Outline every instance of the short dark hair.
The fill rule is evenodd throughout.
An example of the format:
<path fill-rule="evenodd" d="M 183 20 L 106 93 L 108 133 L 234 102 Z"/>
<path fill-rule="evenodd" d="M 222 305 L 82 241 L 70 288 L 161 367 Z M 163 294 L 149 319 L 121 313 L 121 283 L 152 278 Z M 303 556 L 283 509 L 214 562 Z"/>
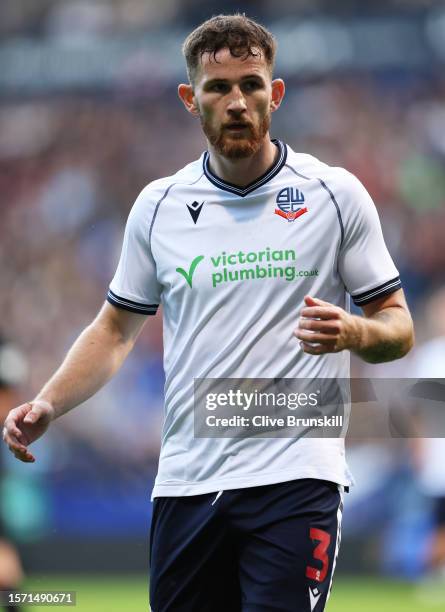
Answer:
<path fill-rule="evenodd" d="M 245 58 L 259 55 L 258 49 L 263 53 L 272 74 L 274 64 L 277 44 L 274 37 L 266 28 L 243 14 L 235 14 L 233 15 L 217 15 L 204 22 L 188 35 L 183 45 L 183 52 L 186 62 L 189 81 L 193 84 L 200 61 L 205 53 L 211 53 L 215 60 L 217 52 L 225 48 L 229 49 L 232 56 Z"/>

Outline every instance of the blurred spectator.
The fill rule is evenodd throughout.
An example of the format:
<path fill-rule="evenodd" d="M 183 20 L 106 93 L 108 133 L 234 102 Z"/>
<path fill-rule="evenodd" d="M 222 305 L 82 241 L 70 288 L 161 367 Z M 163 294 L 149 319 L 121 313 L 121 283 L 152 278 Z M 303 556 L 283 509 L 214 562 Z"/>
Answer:
<path fill-rule="evenodd" d="M 445 430 L 436 423 L 434 428 L 437 438 L 420 438 L 416 440 L 416 466 L 421 490 L 431 503 L 433 516 L 433 527 L 427 562 L 427 569 L 440 572 L 443 579 L 445 572 Z M 425 313 L 428 330 L 433 339 L 425 343 L 416 350 L 410 375 L 414 378 L 434 378 L 445 379 L 445 286 L 431 296 L 426 304 Z M 424 415 L 428 416 L 428 411 L 423 411 Z"/>
<path fill-rule="evenodd" d="M 80 331 L 98 311 L 115 268 L 127 213 L 140 190 L 150 181 L 173 172 L 203 151 L 205 144 L 176 99 L 176 83 L 163 78 L 163 61 L 181 62 L 179 55 L 173 59 L 148 56 L 136 51 L 128 59 L 114 89 L 77 90 L 67 87 L 59 92 L 0 99 L 0 309 L 3 327 L 23 347 L 33 367 L 25 394 L 31 398 Z M 390 251 L 394 254 L 421 338 L 424 316 L 423 297 L 443 285 L 445 213 L 445 151 L 443 135 L 445 123 L 445 82 L 441 73 L 430 74 L 338 71 L 333 78 L 295 75 L 287 80 L 287 95 L 281 113 L 274 118 L 273 133 L 299 151 L 309 152 L 326 162 L 346 167 L 362 180 L 377 204 Z M 83 420 L 67 417 L 56 422 L 51 432 L 47 461 L 38 464 L 64 492 L 70 488 L 65 479 L 71 474 L 76 485 L 93 477 L 94 464 L 110 475 L 108 483 L 129 482 L 131 473 L 137 489 L 149 492 L 149 475 L 155 471 L 162 417 L 162 332 L 159 318 L 149 320 L 132 354 L 115 381 L 86 404 Z M 118 45 L 121 35 L 171 35 L 181 24 L 199 21 L 204 13 L 220 12 L 218 3 L 172 0 L 95 0 L 91 2 L 72 0 L 20 0 L 3 2 L 0 35 L 4 42 L 19 34 L 26 41 L 43 36 L 69 44 L 109 38 Z M 326 0 L 275 1 L 245 2 L 242 9 L 260 18 L 286 20 L 288 16 L 330 14 L 354 16 L 370 10 L 369 3 L 347 1 L 340 6 Z M 390 471 L 400 455 L 399 451 L 385 453 L 371 445 L 362 448 L 357 464 L 358 473 L 377 455 Z M 371 3 L 376 11 L 421 10 L 433 2 L 397 0 Z M 223 10 L 240 8 L 231 1 Z"/>
<path fill-rule="evenodd" d="M 18 387 L 24 383 L 27 373 L 27 366 L 24 357 L 14 344 L 6 341 L 0 337 L 0 427 L 2 427 L 5 418 L 10 409 L 15 406 L 18 401 L 19 396 L 17 392 Z M 20 559 L 15 547 L 6 535 L 6 529 L 3 525 L 0 506 L 0 591 L 13 591 L 19 588 L 23 579 L 23 571 Z M 0 490 L 3 494 L 2 479 L 3 475 L 0 451 Z M 4 607 L 8 612 L 18 611 L 20 607 L 13 605 Z"/>

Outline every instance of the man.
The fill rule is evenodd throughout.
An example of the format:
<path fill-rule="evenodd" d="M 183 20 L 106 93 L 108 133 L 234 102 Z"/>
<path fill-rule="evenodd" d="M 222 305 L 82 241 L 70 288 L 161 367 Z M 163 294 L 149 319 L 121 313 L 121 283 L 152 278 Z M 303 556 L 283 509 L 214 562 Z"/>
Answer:
<path fill-rule="evenodd" d="M 243 15 L 214 17 L 201 25 L 185 41 L 184 50 L 190 82 L 179 86 L 178 93 L 187 110 L 201 121 L 209 151 L 174 175 L 149 184 L 138 197 L 128 219 L 121 258 L 105 304 L 93 323 L 82 332 L 59 369 L 34 400 L 10 411 L 3 436 L 11 451 L 22 461 L 35 461 L 27 446 L 47 429 L 51 421 L 90 397 L 116 372 L 132 348 L 146 320 L 162 301 L 164 326 L 165 414 L 159 472 L 155 482 L 151 545 L 151 603 L 153 611 L 220 611 L 323 610 L 329 593 L 340 541 L 341 489 L 350 485 L 342 439 L 248 438 L 197 438 L 193 429 L 193 384 L 197 378 L 347 378 L 351 350 L 372 363 L 400 358 L 414 342 L 412 324 L 396 270 L 384 244 L 376 210 L 362 184 L 345 170 L 328 167 L 309 155 L 298 154 L 269 136 L 271 113 L 279 109 L 285 89 L 282 79 L 272 79 L 276 42 L 266 29 Z M 365 318 L 349 315 L 347 291 L 362 308 Z"/>

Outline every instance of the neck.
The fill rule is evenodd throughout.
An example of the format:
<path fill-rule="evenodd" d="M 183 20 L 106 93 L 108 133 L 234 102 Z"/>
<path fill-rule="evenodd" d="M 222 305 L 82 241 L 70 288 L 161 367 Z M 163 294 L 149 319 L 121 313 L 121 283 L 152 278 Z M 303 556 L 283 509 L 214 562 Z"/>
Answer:
<path fill-rule="evenodd" d="M 279 153 L 276 146 L 271 142 L 269 134 L 267 134 L 260 149 L 253 155 L 247 158 L 237 159 L 230 159 L 223 156 L 215 150 L 213 146 L 209 145 L 209 165 L 212 172 L 221 179 L 225 181 L 241 187 L 248 185 L 264 174 L 274 163 Z"/>

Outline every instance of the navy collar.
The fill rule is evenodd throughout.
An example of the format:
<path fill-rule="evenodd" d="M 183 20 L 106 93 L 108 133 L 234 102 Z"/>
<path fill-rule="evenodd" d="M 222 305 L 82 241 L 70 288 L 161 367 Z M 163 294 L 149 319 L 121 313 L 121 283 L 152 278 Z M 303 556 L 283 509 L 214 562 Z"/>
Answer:
<path fill-rule="evenodd" d="M 203 169 L 205 174 L 209 181 L 219 188 L 243 197 L 250 193 L 254 190 L 263 185 L 275 177 L 285 164 L 287 156 L 287 146 L 278 140 L 274 139 L 271 141 L 278 147 L 279 151 L 278 159 L 264 174 L 254 181 L 244 187 L 240 187 L 224 180 L 216 176 L 209 168 L 209 153 L 207 150 L 204 154 L 203 161 Z"/>

